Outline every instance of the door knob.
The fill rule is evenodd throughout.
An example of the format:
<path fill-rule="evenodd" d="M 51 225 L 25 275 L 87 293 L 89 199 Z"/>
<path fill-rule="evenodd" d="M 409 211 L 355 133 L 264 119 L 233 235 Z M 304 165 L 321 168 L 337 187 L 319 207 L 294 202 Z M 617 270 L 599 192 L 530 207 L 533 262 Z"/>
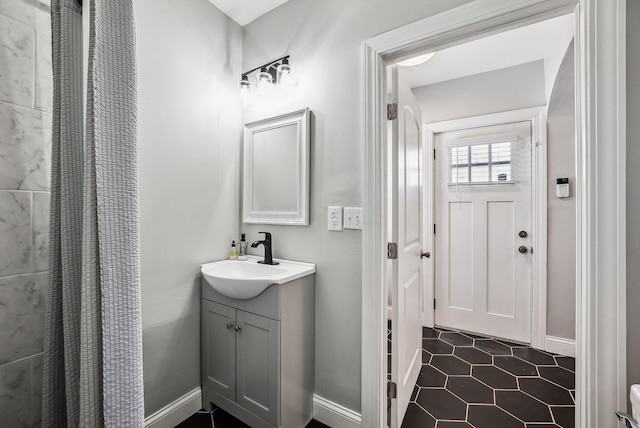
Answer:
<path fill-rule="evenodd" d="M 518 251 L 523 254 L 529 253 L 528 252 L 528 248 L 525 246 L 520 246 L 518 249 Z"/>
<path fill-rule="evenodd" d="M 226 326 L 229 330 L 230 328 L 234 327 L 234 324 L 230 323 L 227 323 Z"/>
<path fill-rule="evenodd" d="M 243 328 L 240 326 L 236 325 L 235 327 L 235 331 L 237 332 L 241 330 Z"/>
<path fill-rule="evenodd" d="M 518 235 L 522 238 L 526 238 L 528 235 L 529 234 L 525 231 L 524 230 L 520 231 Z"/>
<path fill-rule="evenodd" d="M 430 258 L 430 252 L 428 252 L 422 251 L 421 254 L 421 258 Z"/>

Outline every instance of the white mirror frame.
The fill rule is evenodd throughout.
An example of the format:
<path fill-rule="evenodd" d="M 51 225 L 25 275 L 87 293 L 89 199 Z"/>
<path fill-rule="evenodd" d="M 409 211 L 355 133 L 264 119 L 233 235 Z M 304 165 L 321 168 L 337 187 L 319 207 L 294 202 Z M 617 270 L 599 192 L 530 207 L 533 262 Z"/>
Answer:
<path fill-rule="evenodd" d="M 245 124 L 244 128 L 243 151 L 243 185 L 242 202 L 243 222 L 254 224 L 271 224 L 309 226 L 309 194 L 310 172 L 310 110 L 306 108 L 294 112 Z M 297 207 L 295 211 L 261 211 L 252 209 L 253 193 L 253 153 L 252 146 L 255 134 L 290 125 L 297 125 L 297 146 L 298 150 L 297 157 Z"/>

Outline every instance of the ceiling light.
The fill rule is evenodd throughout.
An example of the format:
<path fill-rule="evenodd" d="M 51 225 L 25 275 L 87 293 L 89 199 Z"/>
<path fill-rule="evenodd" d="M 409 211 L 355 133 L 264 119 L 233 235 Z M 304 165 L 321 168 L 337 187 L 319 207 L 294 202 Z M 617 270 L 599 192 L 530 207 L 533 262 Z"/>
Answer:
<path fill-rule="evenodd" d="M 245 72 L 241 76 L 240 87 L 243 89 L 248 89 L 251 85 L 251 83 L 247 77 L 252 73 L 259 71 L 256 75 L 258 86 L 269 83 L 278 84 L 282 77 L 291 73 L 292 69 L 289 63 L 289 55 L 277 59 Z"/>
<path fill-rule="evenodd" d="M 422 64 L 426 62 L 432 58 L 435 54 L 435 52 L 431 52 L 426 54 L 421 55 L 401 61 L 395 63 L 399 66 L 407 67 L 408 66 L 414 66 Z"/>

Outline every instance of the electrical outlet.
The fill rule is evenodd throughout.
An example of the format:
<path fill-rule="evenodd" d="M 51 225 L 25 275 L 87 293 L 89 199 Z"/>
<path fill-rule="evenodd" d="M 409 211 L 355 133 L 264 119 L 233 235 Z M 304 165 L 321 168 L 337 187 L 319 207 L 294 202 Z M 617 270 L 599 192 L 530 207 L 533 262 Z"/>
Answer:
<path fill-rule="evenodd" d="M 333 231 L 342 231 L 343 227 L 343 211 L 341 206 L 328 206 L 328 230 Z"/>
<path fill-rule="evenodd" d="M 344 229 L 355 229 L 362 230 L 362 207 L 344 207 L 344 219 L 343 223 L 344 225 Z"/>

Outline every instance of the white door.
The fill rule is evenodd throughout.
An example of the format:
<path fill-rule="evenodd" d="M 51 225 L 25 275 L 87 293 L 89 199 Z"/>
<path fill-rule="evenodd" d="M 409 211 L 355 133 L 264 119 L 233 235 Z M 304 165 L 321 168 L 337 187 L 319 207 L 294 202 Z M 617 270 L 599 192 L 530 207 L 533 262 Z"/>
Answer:
<path fill-rule="evenodd" d="M 435 163 L 436 247 L 435 323 L 440 326 L 523 342 L 530 342 L 531 260 L 531 121 L 438 133 L 435 137 L 436 159 Z"/>
<path fill-rule="evenodd" d="M 391 376 L 397 387 L 397 399 L 392 400 L 392 427 L 400 427 L 422 365 L 422 327 L 420 318 L 422 297 L 422 264 L 421 260 L 422 242 L 421 178 L 421 114 L 419 106 L 407 84 L 402 81 L 402 70 L 392 66 L 389 74 L 392 85 L 392 98 L 397 101 L 397 119 L 391 121 L 390 180 L 391 207 L 398 207 L 391 215 L 390 241 L 397 243 L 397 259 L 390 261 L 393 314 L 392 321 L 392 364 Z"/>

